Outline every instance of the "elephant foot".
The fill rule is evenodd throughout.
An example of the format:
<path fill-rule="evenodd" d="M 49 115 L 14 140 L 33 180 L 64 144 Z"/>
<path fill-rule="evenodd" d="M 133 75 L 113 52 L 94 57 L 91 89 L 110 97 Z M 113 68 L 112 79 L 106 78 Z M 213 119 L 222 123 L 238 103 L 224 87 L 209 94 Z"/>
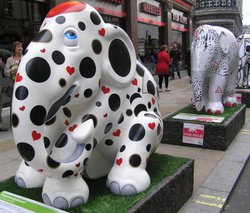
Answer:
<path fill-rule="evenodd" d="M 44 184 L 42 195 L 43 200 L 45 204 L 61 209 L 66 209 L 78 206 L 83 204 L 87 202 L 89 195 L 89 189 L 87 185 L 80 175 L 79 177 L 69 177 L 62 179 L 51 178 L 47 177 Z"/>
<path fill-rule="evenodd" d="M 44 176 L 40 173 L 36 171 L 31 167 L 27 165 L 26 165 L 24 161 L 22 161 L 16 173 L 15 180 L 16 183 L 19 187 L 24 188 L 33 188 L 42 187 L 44 183 L 45 179 L 45 176 Z"/>
<path fill-rule="evenodd" d="M 150 178 L 148 174 L 145 170 L 139 169 L 126 169 L 123 174 L 119 173 L 122 171 L 115 171 L 115 169 L 112 169 L 108 176 L 108 178 L 106 182 L 107 187 L 109 188 L 111 192 L 118 195 L 122 195 L 127 196 L 136 194 L 146 190 L 149 187 L 150 183 Z"/>
<path fill-rule="evenodd" d="M 237 105 L 237 101 L 236 97 L 226 97 L 223 102 L 225 103 L 223 104 L 227 107 L 236 107 Z"/>
<path fill-rule="evenodd" d="M 209 102 L 205 109 L 206 113 L 209 114 L 220 114 L 224 112 L 224 108 L 221 102 Z"/>

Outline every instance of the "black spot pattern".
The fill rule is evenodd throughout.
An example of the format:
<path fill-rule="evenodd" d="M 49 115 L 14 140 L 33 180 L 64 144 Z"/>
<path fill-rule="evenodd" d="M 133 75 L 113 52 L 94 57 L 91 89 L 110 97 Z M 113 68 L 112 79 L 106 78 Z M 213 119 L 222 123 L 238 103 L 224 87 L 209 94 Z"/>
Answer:
<path fill-rule="evenodd" d="M 121 124 L 124 120 L 124 116 L 122 112 L 119 118 L 118 123 L 119 124 Z"/>
<path fill-rule="evenodd" d="M 155 96 L 155 89 L 154 85 L 152 81 L 148 81 L 147 84 L 147 88 L 148 92 L 154 96 Z"/>
<path fill-rule="evenodd" d="M 138 167 L 141 163 L 141 157 L 137 154 L 132 155 L 129 159 L 129 162 L 132 167 Z"/>
<path fill-rule="evenodd" d="M 91 119 L 93 120 L 94 126 L 95 128 L 97 124 L 97 118 L 92 114 L 87 114 L 85 115 L 84 115 L 82 119 L 82 123 L 83 123 L 88 120 Z"/>
<path fill-rule="evenodd" d="M 16 128 L 18 126 L 19 120 L 18 116 L 14 113 L 13 112 L 11 121 L 12 123 L 12 127 Z"/>
<path fill-rule="evenodd" d="M 95 139 L 94 137 L 93 144 L 93 149 L 96 147 L 97 143 L 96 137 Z"/>
<path fill-rule="evenodd" d="M 68 137 L 64 132 L 59 138 L 55 144 L 55 145 L 57 148 L 61 148 L 66 146 L 68 142 Z"/>
<path fill-rule="evenodd" d="M 61 24 L 63 24 L 66 20 L 64 16 L 59 16 L 55 19 L 56 23 Z"/>
<path fill-rule="evenodd" d="M 73 175 L 75 173 L 71 170 L 68 170 L 64 172 L 62 176 L 62 178 L 65 178 Z"/>
<path fill-rule="evenodd" d="M 124 146 L 123 144 L 120 149 L 120 152 L 124 152 L 126 148 L 125 144 Z"/>
<path fill-rule="evenodd" d="M 33 40 L 33 42 L 37 42 L 46 43 L 50 42 L 52 39 L 52 34 L 49 30 L 45 29 L 47 30 L 43 30 L 36 35 Z"/>
<path fill-rule="evenodd" d="M 52 168 L 54 169 L 60 166 L 60 163 L 54 160 L 49 156 L 47 158 L 47 165 Z"/>
<path fill-rule="evenodd" d="M 54 62 L 58 65 L 60 65 L 64 63 L 65 61 L 65 56 L 59 51 L 54 51 L 52 54 L 52 58 Z"/>
<path fill-rule="evenodd" d="M 78 26 L 81 31 L 84 31 L 86 29 L 86 25 L 82 22 L 80 22 L 79 21 Z"/>
<path fill-rule="evenodd" d="M 157 135 L 159 135 L 161 131 L 161 126 L 162 125 L 158 124 L 157 129 Z"/>
<path fill-rule="evenodd" d="M 53 117 L 49 120 L 45 122 L 45 125 L 49 125 L 47 126 L 54 124 L 54 123 L 56 120 L 56 116 Z"/>
<path fill-rule="evenodd" d="M 126 110 L 126 114 L 127 116 L 131 116 L 132 115 L 132 111 L 133 110 L 130 109 Z"/>
<path fill-rule="evenodd" d="M 92 11 L 90 14 L 90 18 L 93 24 L 98 25 L 101 23 L 101 20 L 98 14 L 97 13 Z"/>
<path fill-rule="evenodd" d="M 46 110 L 43 106 L 39 105 L 38 105 L 34 107 L 33 107 L 31 111 L 30 112 L 30 119 L 33 124 L 39 126 L 43 125 L 45 121 L 46 114 Z"/>
<path fill-rule="evenodd" d="M 49 66 L 48 62 L 44 59 L 40 57 L 37 57 L 30 59 L 26 65 L 26 72 L 29 78 L 33 81 L 37 83 L 41 83 L 44 82 L 49 79 L 51 72 L 50 66 Z"/>
<path fill-rule="evenodd" d="M 131 128 L 129 132 L 129 139 L 132 141 L 139 141 L 143 139 L 145 135 L 146 132 L 144 126 L 138 123 L 136 124 L 134 124 Z"/>
<path fill-rule="evenodd" d="M 28 97 L 28 93 L 29 93 L 27 88 L 24 86 L 21 86 L 17 87 L 17 88 L 15 92 L 15 97 L 19 100 L 24 100 Z"/>
<path fill-rule="evenodd" d="M 91 89 L 86 89 L 84 92 L 84 96 L 87 98 L 91 97 L 93 92 L 92 91 Z"/>
<path fill-rule="evenodd" d="M 143 68 L 137 64 L 136 69 L 137 73 L 142 77 L 143 77 L 145 72 Z"/>
<path fill-rule="evenodd" d="M 151 109 L 151 102 L 148 102 L 148 108 Z"/>
<path fill-rule="evenodd" d="M 17 148 L 20 154 L 24 160 L 30 162 L 28 161 L 32 161 L 35 155 L 35 151 L 33 147 L 30 145 L 26 143 L 22 142 L 17 144 Z"/>
<path fill-rule="evenodd" d="M 82 77 L 87 78 L 91 78 L 95 75 L 96 71 L 96 67 L 95 63 L 91 58 L 87 57 L 83 59 L 80 64 L 80 75 L 81 73 Z"/>
<path fill-rule="evenodd" d="M 65 79 L 61 79 L 59 80 L 59 84 L 61 87 L 65 87 L 66 85 L 66 80 Z"/>
<path fill-rule="evenodd" d="M 100 107 L 101 106 L 101 102 L 99 101 L 97 101 L 96 104 L 97 107 Z"/>
<path fill-rule="evenodd" d="M 96 54 L 100 54 L 100 53 L 102 50 L 102 46 L 100 41 L 96 39 L 94 41 L 93 39 L 92 46 L 93 50 Z"/>
<path fill-rule="evenodd" d="M 108 99 L 109 106 L 112 111 L 117 111 L 119 109 L 121 101 L 119 95 L 115 94 L 113 94 L 109 96 L 109 101 Z"/>
<path fill-rule="evenodd" d="M 108 123 L 105 127 L 104 130 L 104 134 L 106 134 L 112 129 L 113 125 L 112 123 Z"/>
<path fill-rule="evenodd" d="M 45 148 L 48 148 L 49 147 L 51 143 L 49 138 L 48 137 L 44 137 L 44 144 Z"/>
<path fill-rule="evenodd" d="M 109 146 L 113 145 L 113 141 L 111 139 L 107 139 L 106 141 L 105 139 L 105 143 L 108 147 Z"/>
<path fill-rule="evenodd" d="M 92 146 L 89 142 L 87 145 L 86 143 L 85 149 L 88 151 L 90 151 L 92 147 Z"/>
<path fill-rule="evenodd" d="M 148 144 L 146 147 L 147 152 L 150 152 L 151 148 L 151 144 Z"/>
<path fill-rule="evenodd" d="M 71 111 L 66 107 L 64 107 L 63 110 L 64 115 L 69 118 L 72 116 Z"/>
<path fill-rule="evenodd" d="M 130 104 L 132 104 L 133 101 L 137 98 L 141 98 L 141 95 L 139 93 L 135 93 L 131 96 L 130 100 Z"/>
<path fill-rule="evenodd" d="M 136 106 L 134 110 L 134 113 L 137 117 L 138 115 L 141 111 L 147 111 L 147 109 L 145 105 L 144 104 L 140 104 Z"/>
<path fill-rule="evenodd" d="M 113 69 L 115 72 L 117 74 L 122 77 L 126 77 L 130 72 L 131 66 L 131 61 L 129 52 L 125 44 L 120 39 L 116 39 L 112 41 L 109 47 L 109 60 Z"/>

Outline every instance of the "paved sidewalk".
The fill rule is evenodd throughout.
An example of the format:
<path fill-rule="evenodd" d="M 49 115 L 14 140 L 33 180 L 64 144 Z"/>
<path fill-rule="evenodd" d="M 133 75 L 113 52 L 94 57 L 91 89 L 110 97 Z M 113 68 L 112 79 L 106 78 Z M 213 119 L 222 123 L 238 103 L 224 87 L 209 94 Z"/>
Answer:
<path fill-rule="evenodd" d="M 195 160 L 194 175 L 194 192 L 191 198 L 182 208 L 180 212 L 185 213 L 216 212 L 220 212 L 222 207 L 241 171 L 250 151 L 250 144 L 249 140 L 250 132 L 250 109 L 246 109 L 246 124 L 226 151 L 221 151 L 199 148 L 164 144 L 160 144 L 157 150 L 157 153 L 165 154 L 183 157 L 187 158 L 191 158 Z M 185 71 L 181 71 L 182 79 L 171 80 L 169 84 L 170 92 L 164 92 L 160 93 L 160 109 L 163 117 L 164 117 L 182 108 L 191 103 L 192 91 L 191 85 Z M 10 130 L 7 132 L 0 132 L 0 181 L 14 175 L 19 166 L 21 159 L 15 147 L 12 134 Z M 5 109 L 4 112 L 4 125 L 9 126 L 9 111 Z M 159 77 L 155 76 L 157 82 Z"/>

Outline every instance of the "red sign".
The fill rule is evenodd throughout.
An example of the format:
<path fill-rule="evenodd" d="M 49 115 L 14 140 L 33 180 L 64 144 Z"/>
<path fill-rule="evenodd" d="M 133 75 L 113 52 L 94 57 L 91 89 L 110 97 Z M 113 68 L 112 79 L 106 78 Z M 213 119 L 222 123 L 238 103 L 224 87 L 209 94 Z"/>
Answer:
<path fill-rule="evenodd" d="M 195 124 L 185 123 L 184 122 L 183 131 L 183 143 L 193 144 L 198 145 L 203 145 L 204 131 L 204 125 Z"/>
<path fill-rule="evenodd" d="M 148 13 L 155 16 L 161 16 L 161 8 L 159 7 L 146 2 L 142 2 L 144 3 L 141 3 L 141 11 L 147 13 Z"/>

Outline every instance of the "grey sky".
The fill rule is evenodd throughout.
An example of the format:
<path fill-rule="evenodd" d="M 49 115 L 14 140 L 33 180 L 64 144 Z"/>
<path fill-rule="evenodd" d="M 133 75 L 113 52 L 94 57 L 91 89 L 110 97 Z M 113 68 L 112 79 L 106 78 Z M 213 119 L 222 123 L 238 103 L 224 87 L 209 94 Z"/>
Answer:
<path fill-rule="evenodd" d="M 242 12 L 243 14 L 243 25 L 250 25 L 250 0 L 243 0 Z"/>

